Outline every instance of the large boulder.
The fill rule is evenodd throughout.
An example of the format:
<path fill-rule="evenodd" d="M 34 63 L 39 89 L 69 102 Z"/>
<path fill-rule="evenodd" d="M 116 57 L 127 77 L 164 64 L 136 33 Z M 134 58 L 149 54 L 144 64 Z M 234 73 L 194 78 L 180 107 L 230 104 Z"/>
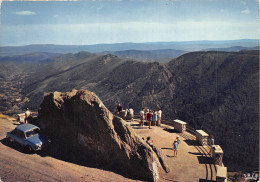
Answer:
<path fill-rule="evenodd" d="M 132 178 L 151 181 L 155 181 L 159 179 L 159 173 L 161 172 L 162 168 L 157 156 L 152 149 L 152 148 L 136 135 L 133 129 L 127 125 L 126 121 L 114 115 L 109 111 L 98 97 L 92 92 L 86 90 L 74 91 L 64 93 L 58 92 L 50 93 L 44 97 L 38 117 L 39 126 L 53 140 L 52 145 L 57 145 L 60 147 L 66 147 L 70 151 L 79 151 L 76 157 L 82 160 L 94 159 L 99 165 L 103 165 L 126 175 Z"/>

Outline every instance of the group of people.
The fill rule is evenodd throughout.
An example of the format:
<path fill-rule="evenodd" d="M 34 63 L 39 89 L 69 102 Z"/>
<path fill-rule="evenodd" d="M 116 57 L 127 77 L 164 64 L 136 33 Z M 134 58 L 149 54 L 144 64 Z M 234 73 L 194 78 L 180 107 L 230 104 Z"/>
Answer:
<path fill-rule="evenodd" d="M 140 112 L 140 125 L 143 126 L 144 124 L 145 119 L 148 123 L 149 129 L 151 129 L 151 125 L 153 126 L 158 125 L 156 126 L 160 126 L 161 123 L 162 111 L 160 108 L 158 111 L 154 110 L 154 111 L 147 109 L 146 108 L 146 112 L 144 108 L 142 108 L 142 110 Z"/>
<path fill-rule="evenodd" d="M 129 114 L 131 122 L 133 121 L 134 117 L 134 110 L 132 108 L 128 109 L 129 108 L 123 109 L 124 108 L 120 105 L 122 104 L 118 104 L 117 109 L 116 108 L 117 115 L 118 115 L 125 119 L 126 121 L 128 114 Z"/>
<path fill-rule="evenodd" d="M 160 107 L 158 111 L 154 110 L 151 110 L 142 108 L 142 109 L 140 112 L 140 126 L 143 126 L 145 121 L 147 121 L 150 130 L 151 128 L 151 126 L 156 126 L 154 125 L 160 126 L 161 122 L 162 114 L 162 109 L 161 111 Z M 116 109 L 117 115 L 121 116 L 122 118 L 126 119 L 128 114 L 129 114 L 131 121 L 133 121 L 134 115 L 134 111 L 132 108 L 128 109 L 129 108 L 123 109 L 123 107 L 119 103 L 117 107 Z M 180 144 L 180 140 L 179 136 L 177 136 L 173 143 L 173 149 L 174 157 L 178 157 L 177 156 L 178 145 Z M 150 136 L 148 136 L 146 140 L 146 143 L 153 147 L 153 141 L 152 141 Z"/>
<path fill-rule="evenodd" d="M 154 125 L 160 126 L 161 123 L 162 111 L 160 108 L 158 111 L 154 110 L 151 110 L 142 108 L 142 109 L 139 114 L 140 114 L 140 126 L 143 126 L 145 121 L 147 121 L 150 130 L 151 128 L 151 126 L 156 126 Z M 123 109 L 123 108 L 121 104 L 118 104 L 117 108 L 116 109 L 117 115 L 121 116 L 122 118 L 126 120 L 127 118 L 127 116 L 129 116 L 131 121 L 132 122 L 134 118 L 134 110 L 132 108 L 128 109 L 129 108 Z"/>
<path fill-rule="evenodd" d="M 149 129 L 151 129 L 151 126 L 160 126 L 161 122 L 162 115 L 162 111 L 159 107 L 158 111 L 154 110 L 151 110 L 142 108 L 142 109 L 139 114 L 140 116 L 140 126 L 143 126 L 145 121 L 147 121 Z M 121 116 L 122 118 L 126 120 L 128 115 L 129 117 L 130 115 L 130 120 L 133 121 L 134 115 L 134 111 L 131 107 L 129 110 L 128 108 L 124 109 L 123 108 L 120 103 L 117 107 L 116 109 L 117 115 Z M 180 141 L 179 136 L 177 136 L 173 143 L 173 147 L 174 157 L 178 157 L 177 156 L 178 145 L 180 144 Z M 209 139 L 210 150 L 209 154 L 212 154 L 212 145 L 214 145 L 214 136 L 211 135 Z M 151 146 L 153 146 L 152 143 L 151 137 L 147 137 L 146 143 L 147 143 Z"/>
<path fill-rule="evenodd" d="M 256 173 L 246 173 L 248 174 L 243 174 L 244 180 L 259 180 L 259 175 Z"/>

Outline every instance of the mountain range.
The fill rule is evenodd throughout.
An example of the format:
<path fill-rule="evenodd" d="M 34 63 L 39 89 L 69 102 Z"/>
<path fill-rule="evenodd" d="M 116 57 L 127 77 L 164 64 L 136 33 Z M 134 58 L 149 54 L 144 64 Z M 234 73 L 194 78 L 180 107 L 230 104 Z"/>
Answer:
<path fill-rule="evenodd" d="M 215 143 L 220 144 L 224 151 L 224 163 L 230 171 L 247 170 L 257 170 L 259 165 L 259 114 L 259 51 L 250 51 L 231 52 L 213 51 L 202 51 L 186 53 L 166 63 L 150 62 L 144 62 L 131 59 L 122 59 L 111 53 L 103 55 L 86 52 L 72 53 L 57 55 L 46 53 L 36 54 L 37 60 L 31 61 L 32 55 L 22 56 L 20 60 L 18 56 L 12 56 L 2 57 L 0 63 L 0 81 L 14 86 L 14 90 L 19 89 L 22 96 L 29 99 L 18 107 L 25 109 L 27 106 L 35 110 L 39 108 L 45 93 L 56 91 L 70 91 L 74 89 L 87 89 L 96 93 L 110 111 L 114 112 L 116 107 L 119 102 L 125 107 L 131 107 L 138 113 L 142 107 L 153 109 L 162 108 L 164 119 L 169 123 L 177 118 L 183 120 L 196 129 L 202 129 L 215 136 Z M 1 107 L 7 110 L 9 106 L 7 104 Z M 9 101 L 3 99 L 1 103 Z"/>
<path fill-rule="evenodd" d="M 46 44 L 19 46 L 0 46 L 0 55 L 3 56 L 19 55 L 28 54 L 36 52 L 62 53 L 76 53 L 82 51 L 86 51 L 94 53 L 99 53 L 107 51 L 111 52 L 118 51 L 134 50 L 145 51 L 168 49 L 179 50 L 188 52 L 211 48 L 212 49 L 218 49 L 227 48 L 235 46 L 245 47 L 242 49 L 246 49 L 254 47 L 259 46 L 259 39 L 239 39 L 241 40 L 206 41 L 192 41 L 158 42 L 136 43 L 124 43 L 106 44 L 84 45 L 60 45 Z"/>

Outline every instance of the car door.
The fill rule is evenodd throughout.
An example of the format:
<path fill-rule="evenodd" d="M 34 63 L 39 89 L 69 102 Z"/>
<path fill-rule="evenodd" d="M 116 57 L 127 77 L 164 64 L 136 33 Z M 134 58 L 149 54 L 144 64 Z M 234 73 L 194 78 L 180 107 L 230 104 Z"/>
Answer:
<path fill-rule="evenodd" d="M 19 143 L 19 132 L 16 128 L 14 131 L 10 133 L 10 137 L 16 142 Z"/>

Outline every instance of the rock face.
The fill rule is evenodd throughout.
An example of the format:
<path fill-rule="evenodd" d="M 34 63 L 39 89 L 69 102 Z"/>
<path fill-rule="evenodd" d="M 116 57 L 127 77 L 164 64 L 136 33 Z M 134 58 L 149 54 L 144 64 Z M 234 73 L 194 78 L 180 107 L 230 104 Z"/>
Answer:
<path fill-rule="evenodd" d="M 128 126 L 126 122 L 120 118 L 115 116 L 109 111 L 98 97 L 93 93 L 86 90 L 74 91 L 65 93 L 57 92 L 51 93 L 45 96 L 40 108 L 38 119 L 40 127 L 47 133 L 49 137 L 53 140 L 52 145 L 58 145 L 61 147 L 67 146 L 72 150 L 77 150 L 81 153 L 77 156 L 82 160 L 91 158 L 101 165 L 105 165 L 117 170 L 130 177 L 137 179 L 152 181 L 158 180 L 160 170 L 162 169 L 157 156 L 153 151 L 150 146 L 137 136 L 135 134 L 131 127 Z"/>

